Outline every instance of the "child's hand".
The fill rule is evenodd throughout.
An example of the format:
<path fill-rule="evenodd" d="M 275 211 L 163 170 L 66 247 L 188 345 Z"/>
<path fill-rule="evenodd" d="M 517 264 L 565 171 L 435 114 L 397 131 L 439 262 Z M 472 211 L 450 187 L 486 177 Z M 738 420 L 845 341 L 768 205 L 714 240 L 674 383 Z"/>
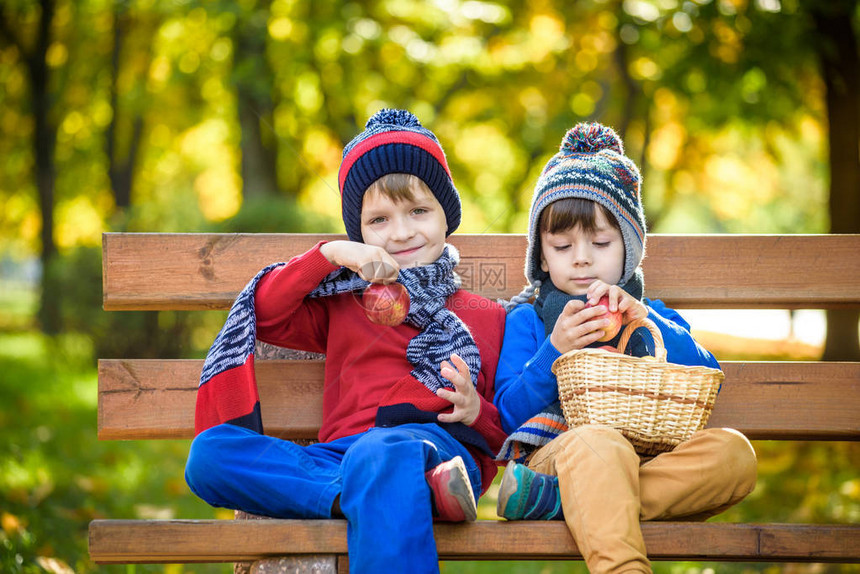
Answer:
<path fill-rule="evenodd" d="M 326 243 L 320 248 L 320 252 L 330 263 L 348 268 L 355 272 L 363 279 L 370 282 L 389 284 L 397 280 L 400 267 L 393 257 L 381 247 L 368 245 L 363 243 L 343 240 L 339 240 Z"/>
<path fill-rule="evenodd" d="M 451 354 L 451 362 L 443 361 L 441 365 L 441 375 L 452 383 L 455 390 L 440 389 L 435 393 L 441 398 L 454 403 L 454 410 L 450 413 L 443 413 L 438 415 L 438 420 L 445 423 L 460 422 L 470 426 L 477 418 L 480 412 L 480 400 L 471 379 L 469 368 L 463 359 L 455 354 Z"/>
<path fill-rule="evenodd" d="M 586 307 L 584 302 L 577 300 L 571 300 L 565 306 L 556 323 L 550 336 L 550 342 L 562 355 L 568 351 L 581 349 L 601 338 L 604 333 L 603 329 L 609 325 L 608 319 L 600 318 L 607 312 L 601 307 Z"/>
<path fill-rule="evenodd" d="M 609 285 L 599 280 L 595 280 L 589 287 L 587 291 L 588 303 L 592 305 L 597 305 L 600 299 L 605 295 L 609 298 L 609 311 L 621 311 L 623 318 L 623 323 L 626 324 L 634 320 L 646 318 L 648 314 L 648 310 L 644 304 L 617 285 Z"/>

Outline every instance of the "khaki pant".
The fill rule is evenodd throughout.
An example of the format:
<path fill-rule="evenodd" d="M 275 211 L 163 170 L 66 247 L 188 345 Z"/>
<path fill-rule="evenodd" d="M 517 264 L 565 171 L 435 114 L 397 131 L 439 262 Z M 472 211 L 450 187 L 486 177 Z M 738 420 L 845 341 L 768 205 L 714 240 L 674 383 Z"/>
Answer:
<path fill-rule="evenodd" d="M 677 519 L 704 520 L 739 502 L 753 490 L 756 480 L 756 458 L 752 446 L 742 434 L 732 429 L 707 429 L 699 432 L 673 450 L 649 459 L 640 457 L 619 431 L 608 427 L 585 425 L 569 430 L 535 453 L 529 463 L 531 469 L 558 477 L 565 520 L 592 574 L 628 572 L 651 572 L 640 527 L 640 521 Z"/>

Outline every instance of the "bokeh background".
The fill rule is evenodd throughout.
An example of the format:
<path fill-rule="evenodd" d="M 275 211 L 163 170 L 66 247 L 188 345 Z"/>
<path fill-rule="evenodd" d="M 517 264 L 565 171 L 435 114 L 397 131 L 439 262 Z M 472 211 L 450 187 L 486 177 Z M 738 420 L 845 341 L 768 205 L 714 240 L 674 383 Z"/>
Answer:
<path fill-rule="evenodd" d="M 188 442 L 98 443 L 96 436 L 96 357 L 203 357 L 223 319 L 224 313 L 106 313 L 101 310 L 101 234 L 106 231 L 341 232 L 336 175 L 343 147 L 380 107 L 408 108 L 440 137 L 465 207 L 460 233 L 525 233 L 533 183 L 568 128 L 583 120 L 613 125 L 644 174 L 643 194 L 651 233 L 860 233 L 860 16 L 856 0 L 513 0 L 372 0 L 364 2 L 270 0 L 3 0 L 0 11 L 0 572 L 231 572 L 230 566 L 97 566 L 88 561 L 85 530 L 91 518 L 230 517 L 194 499 L 181 477 Z M 757 442 L 761 476 L 754 495 L 718 520 L 860 522 L 860 449 L 853 444 Z M 718 314 L 690 311 L 695 334 L 722 359 L 859 360 L 857 313 L 812 311 Z M 658 572 L 859 572 L 856 566 L 657 563 Z M 445 563 L 446 572 L 585 572 L 581 563 Z M 482 518 L 494 518 L 493 490 L 481 505 Z"/>

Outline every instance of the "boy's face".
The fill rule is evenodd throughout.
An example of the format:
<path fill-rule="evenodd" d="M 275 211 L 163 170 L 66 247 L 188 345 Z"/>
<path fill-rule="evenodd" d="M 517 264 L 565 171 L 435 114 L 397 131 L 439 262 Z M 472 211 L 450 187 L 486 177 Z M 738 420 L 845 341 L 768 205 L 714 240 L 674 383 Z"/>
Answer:
<path fill-rule="evenodd" d="M 437 260 L 444 250 L 447 227 L 446 217 L 442 207 L 433 194 L 420 185 L 412 185 L 412 198 L 396 202 L 379 192 L 372 190 L 364 194 L 361 216 L 361 231 L 365 244 L 382 247 L 397 261 L 401 268 L 407 268 L 430 264 Z"/>
<path fill-rule="evenodd" d="M 572 295 L 584 295 L 591 283 L 598 279 L 610 285 L 617 285 L 623 274 L 625 250 L 620 230 L 610 224 L 602 210 L 596 209 L 595 214 L 596 230 L 592 233 L 584 232 L 579 225 L 558 233 L 541 232 L 541 269 L 549 274 L 554 285 L 563 292 Z"/>

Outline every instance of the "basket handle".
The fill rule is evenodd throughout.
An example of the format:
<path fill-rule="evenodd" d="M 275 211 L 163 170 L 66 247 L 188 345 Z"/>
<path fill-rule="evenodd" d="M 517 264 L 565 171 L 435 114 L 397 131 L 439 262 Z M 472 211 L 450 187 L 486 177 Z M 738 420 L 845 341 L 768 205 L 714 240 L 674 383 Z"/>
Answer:
<path fill-rule="evenodd" d="M 661 332 L 654 322 L 647 318 L 643 318 L 632 321 L 625 326 L 618 344 L 619 351 L 623 354 L 630 339 L 635 330 L 641 327 L 646 328 L 651 334 L 655 343 L 655 358 L 661 362 L 666 362 L 667 358 L 667 354 Z"/>

